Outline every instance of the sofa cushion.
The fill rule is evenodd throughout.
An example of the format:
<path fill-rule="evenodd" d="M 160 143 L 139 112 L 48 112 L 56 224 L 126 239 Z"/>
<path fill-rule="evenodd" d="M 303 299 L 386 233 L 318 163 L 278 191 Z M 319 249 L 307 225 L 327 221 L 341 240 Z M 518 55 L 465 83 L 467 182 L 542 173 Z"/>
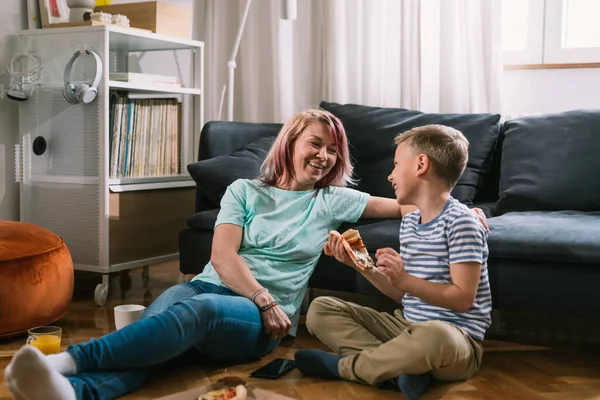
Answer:
<path fill-rule="evenodd" d="M 491 258 L 525 259 L 543 261 L 582 263 L 600 263 L 600 248 L 598 240 L 600 236 L 600 212 L 556 211 L 554 212 L 511 212 L 498 217 L 487 219 L 490 230 L 488 241 Z"/>
<path fill-rule="evenodd" d="M 401 221 L 401 219 L 361 219 L 355 223 L 343 223 L 338 230 L 341 234 L 342 233 L 349 229 L 354 229 L 358 230 L 367 248 L 368 252 L 372 255 L 380 248 L 390 247 L 398 251 L 399 249 L 399 232 Z"/>
<path fill-rule="evenodd" d="M 361 236 L 370 254 L 374 254 L 379 248 L 390 247 L 398 251 L 399 249 L 399 232 L 401 219 L 388 219 L 373 223 L 357 226 L 354 228 L 359 230 Z"/>
<path fill-rule="evenodd" d="M 240 178 L 253 179 L 258 177 L 260 172 L 260 168 L 269 150 L 276 137 L 268 136 L 260 139 L 247 145 L 240 150 L 230 155 L 223 155 L 195 162 L 187 166 L 188 171 L 195 181 L 197 185 L 213 203 L 218 205 L 228 186 L 236 180 Z"/>
<path fill-rule="evenodd" d="M 202 230 L 190 228 L 186 228 L 181 231 L 179 235 L 179 261 L 180 271 L 184 274 L 198 274 L 202 272 L 207 264 L 210 260 L 213 237 L 214 235 L 212 230 Z"/>
<path fill-rule="evenodd" d="M 192 228 L 200 230 L 213 230 L 220 208 L 215 209 L 207 210 L 195 213 L 187 221 L 187 225 Z"/>
<path fill-rule="evenodd" d="M 598 154 L 600 147 L 600 110 L 578 110 L 555 114 L 522 118 L 505 122 L 506 132 L 503 144 L 500 180 L 500 192 L 496 212 L 500 214 L 512 211 L 544 211 L 565 210 L 600 211 L 600 180 L 597 175 L 600 170 L 600 158 Z"/>
<path fill-rule="evenodd" d="M 220 156 L 232 154 L 240 150 L 246 146 L 265 137 L 276 137 L 283 125 L 274 123 L 260 123 L 246 122 L 224 121 L 208 121 L 203 127 L 200 135 L 199 152 L 199 160 L 204 160 Z"/>
<path fill-rule="evenodd" d="M 320 106 L 331 112 L 341 120 L 347 132 L 351 147 L 351 155 L 356 162 L 355 175 L 359 178 L 358 189 L 377 196 L 394 197 L 393 190 L 387 179 L 393 167 L 393 159 L 395 150 L 394 139 L 398 134 L 419 126 L 430 124 L 441 124 L 453 127 L 461 131 L 470 142 L 468 166 L 452 193 L 453 197 L 466 204 L 471 205 L 478 191 L 483 188 L 485 177 L 489 176 L 492 163 L 492 158 L 499 132 L 499 123 L 500 115 L 494 114 L 429 114 L 411 110 L 392 108 L 379 108 L 350 104 L 342 105 L 335 103 L 321 102 Z"/>
<path fill-rule="evenodd" d="M 378 290 L 364 277 L 352 268 L 339 262 L 334 258 L 322 254 L 312 275 L 311 276 L 308 284 L 310 288 L 321 289 L 329 291 L 336 291 L 369 295 L 374 295 L 383 296 L 383 294 Z"/>

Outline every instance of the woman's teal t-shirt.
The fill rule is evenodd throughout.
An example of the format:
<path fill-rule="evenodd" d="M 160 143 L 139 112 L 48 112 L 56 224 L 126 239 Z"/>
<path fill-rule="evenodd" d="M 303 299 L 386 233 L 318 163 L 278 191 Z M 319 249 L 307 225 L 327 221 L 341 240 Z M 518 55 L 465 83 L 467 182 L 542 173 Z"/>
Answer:
<path fill-rule="evenodd" d="M 356 222 L 362 214 L 369 198 L 368 194 L 352 189 L 331 186 L 317 191 L 288 191 L 265 185 L 257 180 L 239 179 L 232 183 L 227 189 L 221 201 L 221 208 L 214 227 L 226 223 L 237 225 L 243 227 L 243 236 L 239 254 L 246 263 L 256 279 L 279 303 L 283 311 L 290 317 L 292 324 L 290 334 L 295 335 L 302 301 L 310 277 L 328 239 L 329 231 L 338 229 L 343 222 Z M 224 286 L 210 261 L 203 271 L 193 279 Z"/>

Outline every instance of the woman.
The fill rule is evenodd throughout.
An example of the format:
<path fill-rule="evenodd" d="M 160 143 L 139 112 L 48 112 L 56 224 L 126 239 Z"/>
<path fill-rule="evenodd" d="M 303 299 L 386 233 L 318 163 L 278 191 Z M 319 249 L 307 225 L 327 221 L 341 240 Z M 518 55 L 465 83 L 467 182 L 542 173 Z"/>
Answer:
<path fill-rule="evenodd" d="M 259 180 L 237 180 L 226 190 L 215 226 L 211 258 L 204 271 L 191 281 L 169 288 L 149 306 L 142 319 L 122 329 L 88 342 L 69 346 L 65 352 L 55 355 L 45 356 L 32 346 L 25 346 L 17 353 L 5 371 L 7 385 L 16 399 L 38 400 L 111 399 L 124 395 L 140 387 L 154 368 L 190 350 L 216 361 L 238 363 L 259 358 L 273 351 L 287 334 L 296 332 L 301 302 L 310 276 L 327 241 L 329 231 L 336 229 L 344 222 L 356 222 L 360 217 L 369 218 L 401 217 L 402 211 L 394 199 L 379 198 L 345 187 L 351 181 L 352 171 L 345 131 L 340 121 L 327 111 L 309 110 L 295 115 L 283 127 L 267 157 Z"/>

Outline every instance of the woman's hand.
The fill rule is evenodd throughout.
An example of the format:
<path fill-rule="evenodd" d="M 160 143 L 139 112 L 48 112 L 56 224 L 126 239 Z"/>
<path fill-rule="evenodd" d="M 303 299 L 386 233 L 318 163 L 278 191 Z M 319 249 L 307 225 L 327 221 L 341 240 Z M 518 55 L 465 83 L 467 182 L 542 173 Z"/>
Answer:
<path fill-rule="evenodd" d="M 478 218 L 480 222 L 483 226 L 486 231 L 489 232 L 489 228 L 487 222 L 487 218 L 485 214 L 482 209 L 478 208 L 473 208 L 472 210 L 474 213 Z"/>
<path fill-rule="evenodd" d="M 329 235 L 328 241 L 324 247 L 324 253 L 328 256 L 332 256 L 336 258 L 336 260 L 347 265 L 356 269 L 356 268 L 352 260 L 349 256 L 344 247 L 342 243 L 343 239 L 341 235 L 337 231 L 332 231 Z"/>
<path fill-rule="evenodd" d="M 279 306 L 275 306 L 264 312 L 262 314 L 263 325 L 266 333 L 273 340 L 281 340 L 287 336 L 290 330 L 291 326 L 291 322 L 287 315 L 285 314 Z"/>
<path fill-rule="evenodd" d="M 291 327 L 291 322 L 289 318 L 278 305 L 261 313 L 263 324 L 266 334 L 273 340 L 281 340 L 287 336 Z M 260 307 L 270 303 L 274 298 L 266 290 L 257 296 L 254 302 Z"/>

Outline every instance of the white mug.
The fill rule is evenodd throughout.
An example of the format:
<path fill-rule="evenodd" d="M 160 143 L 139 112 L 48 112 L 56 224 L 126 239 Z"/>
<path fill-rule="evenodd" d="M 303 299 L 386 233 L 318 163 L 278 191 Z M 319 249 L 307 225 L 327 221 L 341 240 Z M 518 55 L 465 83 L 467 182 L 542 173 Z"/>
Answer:
<path fill-rule="evenodd" d="M 128 305 L 120 305 L 115 307 L 114 309 L 115 325 L 117 330 L 121 329 L 126 326 L 138 320 L 142 315 L 147 307 L 140 305 L 130 304 Z"/>

